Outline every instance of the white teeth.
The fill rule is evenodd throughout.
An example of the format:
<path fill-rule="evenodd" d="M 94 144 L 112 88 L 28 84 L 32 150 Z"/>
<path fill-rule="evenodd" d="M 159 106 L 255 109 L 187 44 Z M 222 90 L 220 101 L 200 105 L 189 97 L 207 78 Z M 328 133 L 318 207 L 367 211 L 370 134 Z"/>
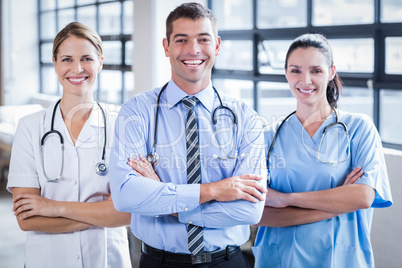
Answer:
<path fill-rule="evenodd" d="M 303 93 L 311 93 L 315 90 L 313 89 L 309 90 L 305 90 L 300 88 L 298 89 Z"/>
<path fill-rule="evenodd" d="M 69 81 L 74 82 L 81 82 L 85 80 L 87 78 L 69 78 Z"/>
<path fill-rule="evenodd" d="M 198 65 L 202 63 L 202 60 L 187 60 L 183 61 L 186 65 Z"/>

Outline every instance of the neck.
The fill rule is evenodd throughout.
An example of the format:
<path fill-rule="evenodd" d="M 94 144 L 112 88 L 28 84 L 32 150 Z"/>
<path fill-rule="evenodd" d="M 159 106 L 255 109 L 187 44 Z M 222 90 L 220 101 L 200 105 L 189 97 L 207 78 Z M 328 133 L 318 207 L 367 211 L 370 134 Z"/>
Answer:
<path fill-rule="evenodd" d="M 89 116 L 92 110 L 93 104 L 94 106 L 94 102 L 92 98 L 70 98 L 63 95 L 59 105 L 60 105 L 60 109 L 64 120 L 86 120 Z"/>
<path fill-rule="evenodd" d="M 178 81 L 173 77 L 172 79 L 175 84 L 186 93 L 189 95 L 194 95 L 206 88 L 209 85 L 210 81 L 210 80 L 204 82 L 204 81 L 191 82 L 189 81 Z"/>
<path fill-rule="evenodd" d="M 325 121 L 327 117 L 331 114 L 333 110 L 330 105 L 326 105 L 321 107 L 300 107 L 298 103 L 297 111 L 296 109 L 296 114 L 299 119 L 303 125 L 303 126 L 307 126 Z"/>

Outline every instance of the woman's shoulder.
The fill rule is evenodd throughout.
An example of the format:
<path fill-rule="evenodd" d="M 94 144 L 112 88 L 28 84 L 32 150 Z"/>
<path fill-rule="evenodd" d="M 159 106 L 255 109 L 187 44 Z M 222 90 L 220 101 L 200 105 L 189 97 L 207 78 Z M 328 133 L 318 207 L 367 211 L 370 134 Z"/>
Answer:
<path fill-rule="evenodd" d="M 342 122 L 351 127 L 355 127 L 360 128 L 362 127 L 371 129 L 371 128 L 375 127 L 373 121 L 369 115 L 361 113 L 355 113 L 343 111 L 339 111 L 339 121 Z"/>

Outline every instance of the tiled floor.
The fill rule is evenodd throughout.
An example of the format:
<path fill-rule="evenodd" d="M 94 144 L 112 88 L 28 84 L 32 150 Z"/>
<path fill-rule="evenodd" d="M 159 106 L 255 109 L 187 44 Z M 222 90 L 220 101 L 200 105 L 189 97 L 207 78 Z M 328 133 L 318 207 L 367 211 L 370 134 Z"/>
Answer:
<path fill-rule="evenodd" d="M 24 254 L 25 233 L 20 230 L 15 217 L 12 211 L 12 195 L 5 190 L 6 185 L 4 181 L 1 181 L 0 184 L 0 268 L 19 268 L 24 266 Z"/>

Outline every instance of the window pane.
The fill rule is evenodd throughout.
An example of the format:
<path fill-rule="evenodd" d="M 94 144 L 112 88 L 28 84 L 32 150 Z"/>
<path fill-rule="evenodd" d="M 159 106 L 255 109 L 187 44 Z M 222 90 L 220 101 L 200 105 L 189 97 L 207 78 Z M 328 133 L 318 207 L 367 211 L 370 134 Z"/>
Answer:
<path fill-rule="evenodd" d="M 134 43 L 131 41 L 127 41 L 125 45 L 125 61 L 126 65 L 133 65 L 133 55 Z"/>
<path fill-rule="evenodd" d="M 68 9 L 64 10 L 60 10 L 58 14 L 59 15 L 58 20 L 58 32 L 71 22 L 75 21 L 75 13 L 74 9 Z"/>
<path fill-rule="evenodd" d="M 402 37 L 389 37 L 385 39 L 386 47 L 386 52 L 385 73 L 390 74 L 402 74 L 402 61 Z"/>
<path fill-rule="evenodd" d="M 41 39 L 53 39 L 56 35 L 56 17 L 55 12 L 46 12 L 42 14 L 40 18 L 41 26 Z"/>
<path fill-rule="evenodd" d="M 44 63 L 52 63 L 52 54 L 53 44 L 51 43 L 45 43 L 41 45 L 41 62 Z"/>
<path fill-rule="evenodd" d="M 219 69 L 240 70 L 252 70 L 253 66 L 252 65 L 252 52 L 253 50 L 252 45 L 252 41 L 238 41 L 229 40 L 221 42 L 220 54 L 216 58 L 215 68 Z"/>
<path fill-rule="evenodd" d="M 58 79 L 53 67 L 42 67 L 41 72 L 42 84 L 41 93 L 43 93 L 53 95 L 57 95 Z"/>
<path fill-rule="evenodd" d="M 398 116 L 402 114 L 402 91 L 390 90 L 381 90 L 380 95 L 380 132 L 382 140 L 385 142 L 395 143 L 402 144 L 402 120 L 398 120 Z"/>
<path fill-rule="evenodd" d="M 55 4 L 55 0 L 41 0 L 40 3 L 40 5 L 41 11 L 46 10 L 55 9 L 56 5 Z"/>
<path fill-rule="evenodd" d="M 133 16 L 134 10 L 134 5 L 132 1 L 125 1 L 123 4 L 123 11 L 124 15 L 123 20 L 123 34 L 132 34 L 134 30 L 134 20 Z"/>
<path fill-rule="evenodd" d="M 58 0 L 58 8 L 64 8 L 73 7 L 74 5 L 74 1 L 68 0 Z"/>
<path fill-rule="evenodd" d="M 292 95 L 290 91 L 288 83 L 264 82 L 260 82 L 257 84 L 258 94 L 258 113 L 266 119 L 266 124 L 269 125 L 276 123 L 278 121 L 282 120 L 289 114 L 296 109 L 296 99 Z"/>
<path fill-rule="evenodd" d="M 236 99 L 241 100 L 246 103 L 249 107 L 254 108 L 253 93 L 253 83 L 252 81 L 248 81 L 228 79 L 214 79 L 213 82 L 214 86 L 215 86 L 219 93 L 225 94 L 231 97 Z"/>
<path fill-rule="evenodd" d="M 95 0 L 77 0 L 77 5 L 89 4 L 94 3 L 97 1 Z"/>
<path fill-rule="evenodd" d="M 343 87 L 341 98 L 340 96 L 338 107 L 342 110 L 349 112 L 358 113 L 363 113 L 369 116 L 373 119 L 373 90 L 365 88 L 347 87 Z"/>
<path fill-rule="evenodd" d="M 374 68 L 374 39 L 331 39 L 329 41 L 333 50 L 334 64 L 336 67 L 338 72 L 362 72 L 369 73 L 373 72 Z"/>
<path fill-rule="evenodd" d="M 218 0 L 213 0 L 212 3 L 212 9 L 217 19 L 218 23 L 218 29 L 220 30 L 237 29 L 235 30 L 244 29 L 252 29 L 252 1 L 248 1 Z"/>
<path fill-rule="evenodd" d="M 121 64 L 122 62 L 122 49 L 121 42 L 119 41 L 103 41 L 104 59 L 104 64 Z"/>
<path fill-rule="evenodd" d="M 124 75 L 124 79 L 125 79 L 124 83 L 125 87 L 124 98 L 123 102 L 124 102 L 130 99 L 134 94 L 134 86 L 135 80 L 134 72 L 125 72 Z"/>
<path fill-rule="evenodd" d="M 120 71 L 103 70 L 100 74 L 100 90 L 98 93 L 98 99 L 101 101 L 106 101 L 110 103 L 120 104 L 121 100 L 122 80 L 122 72 Z"/>
<path fill-rule="evenodd" d="M 96 31 L 96 6 L 89 6 L 85 7 L 77 8 L 77 20 L 87 26 Z"/>
<path fill-rule="evenodd" d="M 381 0 L 381 10 L 380 8 L 381 14 L 381 22 L 385 23 L 398 22 L 402 22 L 402 2 L 399 0 Z"/>
<path fill-rule="evenodd" d="M 307 0 L 257 0 L 257 28 L 275 28 L 298 27 L 302 27 L 307 26 Z"/>
<path fill-rule="evenodd" d="M 99 5 L 99 15 L 101 19 L 100 18 L 99 25 L 99 34 L 102 35 L 109 35 L 120 34 L 121 32 L 120 18 L 121 14 L 120 6 L 120 2 L 117 2 L 113 3 L 108 3 Z"/>
<path fill-rule="evenodd" d="M 369 24 L 374 22 L 374 0 L 339 0 L 335 1 L 331 0 L 313 0 L 313 6 L 312 23 L 314 26 L 331 25 L 365 24 Z"/>
<path fill-rule="evenodd" d="M 260 43 L 258 47 L 258 52 L 259 72 L 263 74 L 284 74 L 284 69 L 286 54 L 288 49 L 291 44 L 292 40 L 270 40 L 272 41 L 265 40 Z"/>

